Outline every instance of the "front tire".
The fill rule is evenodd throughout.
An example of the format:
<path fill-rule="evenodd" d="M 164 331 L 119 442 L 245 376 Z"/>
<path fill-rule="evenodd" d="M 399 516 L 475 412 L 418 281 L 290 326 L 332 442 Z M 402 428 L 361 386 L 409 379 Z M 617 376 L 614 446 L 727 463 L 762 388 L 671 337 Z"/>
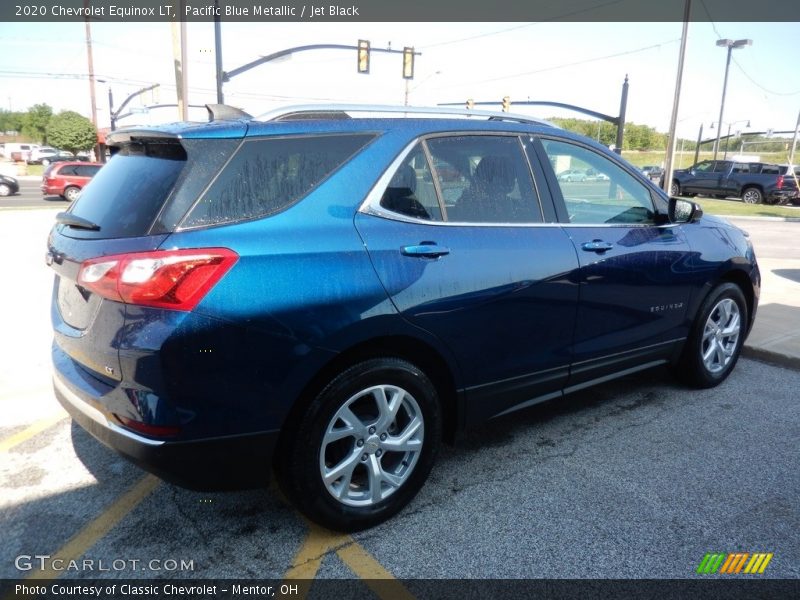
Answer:
<path fill-rule="evenodd" d="M 6 197 L 10 195 L 12 191 L 10 186 L 9 185 L 4 183 L 0 183 L 0 197 Z"/>
<path fill-rule="evenodd" d="M 362 362 L 342 372 L 315 398 L 284 445 L 281 467 L 276 470 L 282 487 L 293 503 L 310 519 L 330 529 L 348 531 L 365 529 L 388 519 L 410 502 L 426 480 L 437 455 L 441 436 L 441 416 L 436 389 L 426 375 L 414 365 L 401 359 L 381 358 Z"/>
<path fill-rule="evenodd" d="M 740 354 L 746 332 L 748 320 L 747 304 L 741 289 L 733 283 L 723 283 L 712 290 L 699 310 L 679 363 L 676 367 L 676 375 L 685 382 L 695 387 L 704 388 L 714 387 L 726 379 L 734 367 Z"/>
<path fill-rule="evenodd" d="M 681 193 L 681 189 L 679 184 L 677 181 L 673 181 L 670 186 L 669 195 L 673 197 L 678 197 Z"/>

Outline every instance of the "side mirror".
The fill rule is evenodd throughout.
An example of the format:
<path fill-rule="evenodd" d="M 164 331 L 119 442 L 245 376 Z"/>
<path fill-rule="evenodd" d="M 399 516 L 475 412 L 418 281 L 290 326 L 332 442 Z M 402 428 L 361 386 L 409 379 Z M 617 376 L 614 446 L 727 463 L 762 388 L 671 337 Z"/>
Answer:
<path fill-rule="evenodd" d="M 703 211 L 699 204 L 694 202 L 673 197 L 669 198 L 668 215 L 670 223 L 686 223 L 699 221 L 703 215 Z"/>

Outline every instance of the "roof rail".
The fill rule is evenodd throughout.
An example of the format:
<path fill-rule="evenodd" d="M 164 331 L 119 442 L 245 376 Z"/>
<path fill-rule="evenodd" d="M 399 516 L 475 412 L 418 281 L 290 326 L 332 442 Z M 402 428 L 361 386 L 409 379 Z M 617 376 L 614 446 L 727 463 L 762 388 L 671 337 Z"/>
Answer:
<path fill-rule="evenodd" d="M 265 113 L 254 118 L 258 121 L 279 121 L 309 119 L 341 119 L 352 118 L 354 114 L 382 114 L 401 115 L 406 118 L 410 118 L 422 116 L 445 118 L 449 117 L 472 118 L 551 126 L 557 127 L 548 121 L 525 115 L 492 111 L 463 109 L 448 107 L 420 107 L 385 105 L 335 104 L 315 105 L 311 104 L 282 107 Z"/>

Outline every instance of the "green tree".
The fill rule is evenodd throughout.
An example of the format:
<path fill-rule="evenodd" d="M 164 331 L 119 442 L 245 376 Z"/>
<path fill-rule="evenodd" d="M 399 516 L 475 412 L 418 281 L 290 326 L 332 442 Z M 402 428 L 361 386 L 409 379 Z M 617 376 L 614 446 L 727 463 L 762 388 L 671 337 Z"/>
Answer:
<path fill-rule="evenodd" d="M 63 111 L 51 117 L 46 129 L 47 140 L 54 146 L 73 152 L 92 149 L 97 143 L 97 130 L 90 120 L 73 111 Z"/>
<path fill-rule="evenodd" d="M 11 111 L 0 109 L 0 134 L 5 133 L 19 133 L 22 128 L 22 124 L 24 113 L 21 112 Z"/>
<path fill-rule="evenodd" d="M 53 114 L 52 108 L 46 104 L 36 104 L 28 109 L 22 120 L 22 133 L 29 138 L 40 143 L 47 143 L 46 128 Z"/>

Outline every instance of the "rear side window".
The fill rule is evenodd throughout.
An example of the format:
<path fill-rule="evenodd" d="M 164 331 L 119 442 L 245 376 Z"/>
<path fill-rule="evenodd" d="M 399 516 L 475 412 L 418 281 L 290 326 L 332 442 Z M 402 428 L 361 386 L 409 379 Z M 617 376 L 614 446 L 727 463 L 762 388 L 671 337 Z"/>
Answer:
<path fill-rule="evenodd" d="M 77 176 L 77 165 L 66 165 L 61 167 L 57 174 L 63 176 Z"/>
<path fill-rule="evenodd" d="M 186 228 L 259 218 L 279 212 L 300 200 L 371 140 L 373 135 L 328 135 L 246 140 L 190 213 L 181 225 Z"/>
<path fill-rule="evenodd" d="M 169 142 L 144 142 L 129 144 L 122 147 L 105 166 L 100 169 L 84 189 L 70 212 L 101 226 L 99 231 L 64 229 L 65 234 L 82 237 L 105 238 L 133 237 L 146 235 L 170 193 L 181 171 L 186 163 L 186 153 L 180 143 L 174 140 Z"/>
<path fill-rule="evenodd" d="M 86 177 L 92 177 L 97 174 L 100 168 L 99 166 L 89 165 L 76 166 L 75 171 L 76 175 Z"/>

